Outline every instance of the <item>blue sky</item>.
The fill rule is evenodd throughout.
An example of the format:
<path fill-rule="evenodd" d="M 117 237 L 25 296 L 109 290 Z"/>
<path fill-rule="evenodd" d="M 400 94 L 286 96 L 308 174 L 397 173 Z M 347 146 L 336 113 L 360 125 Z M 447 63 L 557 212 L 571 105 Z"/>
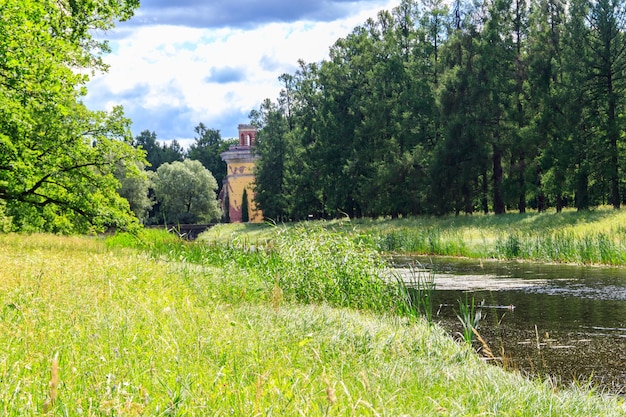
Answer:
<path fill-rule="evenodd" d="M 113 52 L 104 59 L 110 66 L 108 73 L 94 75 L 87 87 L 89 92 L 85 103 L 94 110 L 109 109 L 115 105 L 123 105 L 127 116 L 133 120 L 133 135 L 145 130 L 155 131 L 159 139 L 165 141 L 176 139 L 186 146 L 193 141 L 195 127 L 201 122 L 210 128 L 219 129 L 223 138 L 236 137 L 238 123 L 248 123 L 248 114 L 267 98 L 276 99 L 280 89 L 279 76 L 284 73 L 294 74 L 299 59 L 309 62 L 316 62 L 326 58 L 330 47 L 338 38 L 344 37 L 370 17 L 375 17 L 380 9 L 390 10 L 399 4 L 400 0 L 188 0 L 142 0 L 142 5 L 132 20 L 122 23 L 104 35 L 110 42 Z"/>

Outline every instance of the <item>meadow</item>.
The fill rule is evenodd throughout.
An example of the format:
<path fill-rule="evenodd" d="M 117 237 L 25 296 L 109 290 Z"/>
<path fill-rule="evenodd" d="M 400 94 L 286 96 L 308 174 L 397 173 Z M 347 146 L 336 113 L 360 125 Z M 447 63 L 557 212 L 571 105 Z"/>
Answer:
<path fill-rule="evenodd" d="M 588 265 L 597 264 L 621 266 L 626 265 L 626 211 L 615 210 L 610 207 L 600 207 L 592 210 L 579 212 L 568 208 L 559 214 L 553 210 L 544 212 L 510 213 L 505 215 L 481 214 L 437 217 L 420 216 L 401 219 L 344 219 L 324 223 L 325 227 L 363 241 L 380 252 L 410 254 L 454 256 L 489 259 L 516 259 L 543 262 L 556 262 Z M 261 242 L 271 239 L 272 225 L 230 225 L 226 228 L 220 227 L 208 231 L 202 238 L 209 241 L 224 241 L 235 237 L 244 238 L 252 242 Z"/>
<path fill-rule="evenodd" d="M 532 380 L 486 363 L 467 345 L 455 341 L 438 328 L 412 313 L 402 284 L 379 277 L 387 269 L 369 242 L 319 227 L 299 226 L 287 228 L 250 228 L 265 234 L 252 239 L 236 226 L 225 226 L 212 232 L 230 235 L 222 241 L 186 242 L 171 234 L 147 230 L 136 236 L 78 237 L 0 234 L 0 414 L 7 416 L 57 415 L 62 416 L 283 416 L 400 415 L 609 416 L 626 414 L 623 399 L 604 395 L 584 386 L 561 387 L 548 380 Z"/>

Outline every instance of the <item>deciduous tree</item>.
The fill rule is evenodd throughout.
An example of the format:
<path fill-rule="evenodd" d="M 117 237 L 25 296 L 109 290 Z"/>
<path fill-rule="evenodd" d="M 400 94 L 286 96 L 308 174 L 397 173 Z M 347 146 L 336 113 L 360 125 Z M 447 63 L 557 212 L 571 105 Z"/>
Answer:
<path fill-rule="evenodd" d="M 143 159 L 143 153 L 132 148 L 128 121 L 119 107 L 108 113 L 90 111 L 81 102 L 89 72 L 107 69 L 102 60 L 102 53 L 107 51 L 107 43 L 93 38 L 92 31 L 110 29 L 116 21 L 128 19 L 139 4 L 138 0 L 94 0 L 79 2 L 60 0 L 4 0 L 0 5 L 0 199 L 6 203 L 6 213 L 12 217 L 14 228 L 24 230 L 44 230 L 58 232 L 81 232 L 101 230 L 108 226 L 129 227 L 135 224 L 128 203 L 116 192 L 119 185 L 113 174 L 116 166 L 123 165 L 131 172 L 137 173 L 135 164 Z"/>
<path fill-rule="evenodd" d="M 221 218 L 221 213 L 215 192 L 217 184 L 212 174 L 198 161 L 188 159 L 181 162 L 165 163 L 158 168 L 154 182 L 156 197 L 160 205 L 161 216 L 166 224 L 177 223 L 188 223 L 209 222 Z"/>

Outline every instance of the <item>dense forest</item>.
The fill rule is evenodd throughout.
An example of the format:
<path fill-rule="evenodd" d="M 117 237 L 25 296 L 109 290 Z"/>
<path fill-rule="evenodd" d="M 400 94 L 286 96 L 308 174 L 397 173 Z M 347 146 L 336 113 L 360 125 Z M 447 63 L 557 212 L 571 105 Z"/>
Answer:
<path fill-rule="evenodd" d="M 300 62 L 297 72 L 280 76 L 284 88 L 275 100 L 267 99 L 250 117 L 260 128 L 255 150 L 258 155 L 256 199 L 269 219 L 284 220 L 316 217 L 432 214 L 542 210 L 572 206 L 581 210 L 607 203 L 618 209 L 626 197 L 624 133 L 624 107 L 626 102 L 625 5 L 623 0 L 494 0 L 476 1 L 404 0 L 396 9 L 381 12 L 330 47 L 329 59 L 316 63 Z"/>

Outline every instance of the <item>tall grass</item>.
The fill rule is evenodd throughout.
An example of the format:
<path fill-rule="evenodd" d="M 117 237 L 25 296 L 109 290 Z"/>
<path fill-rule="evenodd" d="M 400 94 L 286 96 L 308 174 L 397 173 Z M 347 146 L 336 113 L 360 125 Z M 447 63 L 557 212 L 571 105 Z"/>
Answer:
<path fill-rule="evenodd" d="M 422 316 L 429 323 L 433 323 L 433 296 L 436 288 L 435 277 L 435 273 L 434 269 L 426 271 L 420 264 L 411 263 L 408 267 L 409 272 L 409 276 L 398 277 L 398 281 L 402 281 L 406 287 L 408 292 L 410 306 L 415 313 Z"/>
<path fill-rule="evenodd" d="M 549 262 L 563 262 L 587 264 L 626 265 L 626 243 L 621 236 L 611 235 L 604 232 L 588 232 L 584 234 L 565 231 L 556 231 L 545 235 L 533 234 L 522 234 L 513 232 L 497 239 L 493 251 L 489 255 L 494 258 L 505 259 L 528 259 Z"/>
<path fill-rule="evenodd" d="M 250 282 L 254 282 L 254 297 L 271 298 L 278 287 L 283 299 L 288 302 L 311 303 L 325 303 L 338 307 L 346 307 L 395 314 L 414 315 L 412 302 L 403 281 L 393 278 L 380 254 L 366 244 L 318 226 L 303 224 L 295 227 L 275 227 L 272 239 L 252 243 L 245 237 L 236 237 L 231 240 L 209 242 L 205 240 L 193 243 L 167 236 L 160 238 L 158 233 L 153 231 L 146 235 L 131 238 L 127 235 L 110 238 L 107 243 L 111 246 L 129 246 L 145 248 L 153 258 L 196 265 L 219 267 L 226 272 L 244 269 Z"/>
<path fill-rule="evenodd" d="M 352 226 L 361 239 L 369 242 L 380 251 L 405 253 L 504 259 L 525 259 L 546 262 L 562 262 L 588 264 L 626 265 L 626 212 L 600 208 L 590 212 L 536 213 L 496 215 L 450 216 L 438 218 L 421 217 L 396 220 L 362 221 L 352 222 Z M 347 232 L 346 227 L 338 228 Z"/>
<path fill-rule="evenodd" d="M 439 328 L 417 321 L 343 308 L 333 308 L 325 303 L 302 304 L 270 299 L 253 266 L 267 258 L 244 258 L 254 252 L 248 243 L 241 243 L 247 254 L 230 262 L 223 253 L 235 256 L 235 248 L 221 248 L 215 256 L 225 267 L 186 261 L 185 248 L 204 253 L 194 245 L 178 247 L 173 242 L 159 243 L 118 236 L 105 245 L 100 239 L 33 235 L 0 235 L 0 416 L 238 416 L 261 415 L 299 416 L 456 415 L 535 415 L 602 416 L 622 415 L 624 411 L 621 400 L 574 389 L 561 389 L 486 365 L 471 350 L 452 341 Z M 125 245 L 144 247 L 136 251 Z"/>
<path fill-rule="evenodd" d="M 470 299 L 466 292 L 466 300 L 458 300 L 459 308 L 459 314 L 456 315 L 463 328 L 461 336 L 464 342 L 471 346 L 478 328 L 480 322 L 482 318 L 482 306 L 484 301 L 480 303 L 477 308 L 474 297 Z"/>

